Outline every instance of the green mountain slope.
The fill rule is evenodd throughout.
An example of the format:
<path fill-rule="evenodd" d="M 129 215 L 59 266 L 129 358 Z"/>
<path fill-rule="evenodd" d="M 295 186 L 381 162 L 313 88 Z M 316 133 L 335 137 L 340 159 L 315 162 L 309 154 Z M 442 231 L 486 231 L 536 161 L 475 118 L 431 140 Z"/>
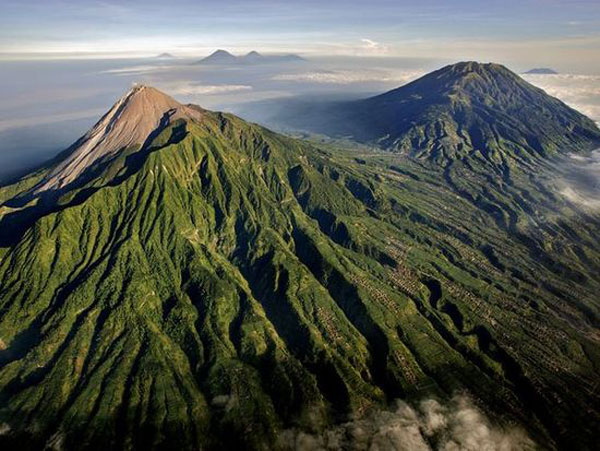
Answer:
<path fill-rule="evenodd" d="M 502 65 L 462 62 L 441 68 L 401 87 L 377 96 L 357 101 L 308 106 L 306 110 L 286 116 L 284 111 L 281 123 L 335 136 L 347 136 L 364 143 L 374 143 L 383 148 L 429 160 L 445 165 L 465 157 L 488 160 L 491 165 L 501 168 L 511 159 L 527 162 L 565 150 L 589 150 L 600 143 L 600 131 L 593 121 L 525 81 Z"/>
<path fill-rule="evenodd" d="M 115 152 L 96 152 L 102 156 L 68 185 L 41 191 L 61 161 L 0 190 L 0 444 L 25 449 L 60 447 L 65 449 L 230 448 L 266 449 L 277 445 L 281 431 L 293 428 L 314 433 L 397 399 L 446 398 L 466 388 L 498 422 L 521 424 L 544 447 L 593 448 L 600 417 L 599 391 L 594 388 L 600 372 L 599 331 L 600 249 L 597 242 L 598 218 L 548 221 L 558 211 L 571 219 L 576 209 L 530 179 L 527 170 L 513 172 L 507 180 L 470 169 L 467 177 L 441 176 L 439 168 L 416 159 L 373 153 L 362 156 L 337 149 L 321 149 L 274 133 L 233 116 L 185 106 L 187 114 L 169 115 L 143 143 L 134 143 Z M 540 177 L 552 172 L 540 163 Z M 168 103 L 167 107 L 181 112 L 181 105 Z"/>

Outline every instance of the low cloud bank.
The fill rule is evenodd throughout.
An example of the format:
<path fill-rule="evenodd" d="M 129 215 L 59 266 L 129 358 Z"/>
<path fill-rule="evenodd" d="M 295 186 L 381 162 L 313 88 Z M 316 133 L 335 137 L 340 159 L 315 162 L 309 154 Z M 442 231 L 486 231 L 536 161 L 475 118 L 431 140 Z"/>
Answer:
<path fill-rule="evenodd" d="M 172 69 L 176 66 L 160 65 L 134 65 L 136 66 L 118 68 L 105 70 L 100 72 L 102 74 L 125 75 L 133 75 L 149 73 L 159 71 L 167 71 Z"/>
<path fill-rule="evenodd" d="M 182 81 L 158 82 L 157 86 L 166 92 L 170 95 L 175 96 L 191 97 L 207 95 L 225 94 L 243 91 L 252 91 L 252 86 L 240 84 L 205 84 L 188 80 L 180 80 Z"/>
<path fill-rule="evenodd" d="M 600 209 L 600 150 L 597 150 L 586 156 L 578 155 L 572 155 L 566 164 L 565 175 L 559 183 L 560 193 L 570 201 L 582 207 L 595 210 Z"/>
<path fill-rule="evenodd" d="M 556 97 L 596 121 L 600 121 L 600 75 L 555 74 L 526 74 L 522 76 L 529 82 L 543 89 L 549 94 Z"/>
<path fill-rule="evenodd" d="M 303 82 L 321 84 L 339 84 L 344 85 L 357 83 L 374 82 L 389 83 L 393 82 L 401 85 L 420 77 L 424 72 L 420 70 L 396 71 L 371 69 L 373 70 L 367 70 L 356 69 L 352 70 L 320 70 L 308 72 L 279 74 L 272 77 L 272 80 L 278 81 L 297 82 Z"/>
<path fill-rule="evenodd" d="M 535 445 L 523 430 L 514 427 L 506 428 L 492 424 L 485 414 L 480 411 L 467 395 L 456 395 L 445 405 L 434 399 L 424 400 L 414 407 L 402 401 L 398 401 L 395 410 L 384 410 L 373 413 L 364 418 L 343 424 L 320 435 L 313 435 L 292 430 L 285 431 L 280 438 L 281 446 L 288 449 L 298 451 L 329 450 L 409 451 L 516 451 L 535 449 Z"/>

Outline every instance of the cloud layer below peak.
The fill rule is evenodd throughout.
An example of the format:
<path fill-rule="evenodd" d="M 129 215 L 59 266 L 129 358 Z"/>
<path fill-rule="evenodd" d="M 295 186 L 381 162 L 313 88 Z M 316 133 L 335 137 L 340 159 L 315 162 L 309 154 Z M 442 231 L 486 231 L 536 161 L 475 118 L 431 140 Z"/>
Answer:
<path fill-rule="evenodd" d="M 522 76 L 529 82 L 543 89 L 549 94 L 559 99 L 596 121 L 600 121 L 600 75 L 557 74 L 526 74 Z"/>
<path fill-rule="evenodd" d="M 453 397 L 448 403 L 444 404 L 434 399 L 426 399 L 414 407 L 402 401 L 398 401 L 395 410 L 383 410 L 372 413 L 364 418 L 355 420 L 326 431 L 320 435 L 313 435 L 291 430 L 286 431 L 280 438 L 282 447 L 299 451 L 327 450 L 410 451 L 429 451 L 433 450 L 446 451 L 523 451 L 535 449 L 535 445 L 523 430 L 514 427 L 506 428 L 493 424 L 473 402 L 471 398 L 461 394 Z"/>

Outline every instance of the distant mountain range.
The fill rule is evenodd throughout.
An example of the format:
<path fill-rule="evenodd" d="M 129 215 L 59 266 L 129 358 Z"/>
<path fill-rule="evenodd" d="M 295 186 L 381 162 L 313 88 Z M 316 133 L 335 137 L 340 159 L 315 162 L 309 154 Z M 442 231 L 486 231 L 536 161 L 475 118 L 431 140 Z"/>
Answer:
<path fill-rule="evenodd" d="M 305 59 L 295 54 L 277 55 L 263 55 L 255 51 L 252 51 L 245 55 L 236 56 L 224 50 L 219 49 L 196 63 L 207 65 L 213 64 L 217 65 L 240 64 L 256 64 L 279 63 L 293 63 L 306 61 Z"/>
<path fill-rule="evenodd" d="M 480 449 L 535 449 L 596 450 L 600 420 L 600 267 L 599 214 L 581 211 L 552 186 L 560 174 L 559 156 L 591 149 L 600 142 L 600 130 L 588 119 L 499 65 L 468 62 L 448 66 L 381 96 L 331 106 L 328 112 L 341 122 L 332 130 L 381 147 L 349 149 L 289 138 L 231 115 L 184 104 L 149 86 L 134 86 L 80 139 L 44 167 L 0 188 L 0 450 L 300 449 L 396 449 L 415 442 L 419 449 Z M 457 393 L 467 392 L 478 402 L 463 408 L 456 424 L 444 422 Z M 415 426 L 415 409 L 422 408 L 424 427 Z"/>
<path fill-rule="evenodd" d="M 544 74 L 549 75 L 554 74 L 558 74 L 558 72 L 550 68 L 533 68 L 523 73 L 526 74 Z"/>

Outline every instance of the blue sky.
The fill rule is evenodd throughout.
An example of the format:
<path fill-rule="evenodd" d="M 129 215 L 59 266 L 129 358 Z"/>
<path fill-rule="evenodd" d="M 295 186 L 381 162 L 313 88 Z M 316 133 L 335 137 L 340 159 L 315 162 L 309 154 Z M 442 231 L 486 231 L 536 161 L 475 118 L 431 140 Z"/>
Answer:
<path fill-rule="evenodd" d="M 152 0 L 0 0 L 0 54 L 22 57 L 35 54 L 69 56 L 88 54 L 108 56 L 143 56 L 165 51 L 184 56 L 203 55 L 216 48 L 225 48 L 240 52 L 256 48 L 263 51 L 329 55 L 394 56 L 503 60 L 511 58 L 517 62 L 535 56 L 536 61 L 559 64 L 585 60 L 600 60 L 600 0 L 420 0 L 320 1 L 236 0 L 232 1 Z"/>

